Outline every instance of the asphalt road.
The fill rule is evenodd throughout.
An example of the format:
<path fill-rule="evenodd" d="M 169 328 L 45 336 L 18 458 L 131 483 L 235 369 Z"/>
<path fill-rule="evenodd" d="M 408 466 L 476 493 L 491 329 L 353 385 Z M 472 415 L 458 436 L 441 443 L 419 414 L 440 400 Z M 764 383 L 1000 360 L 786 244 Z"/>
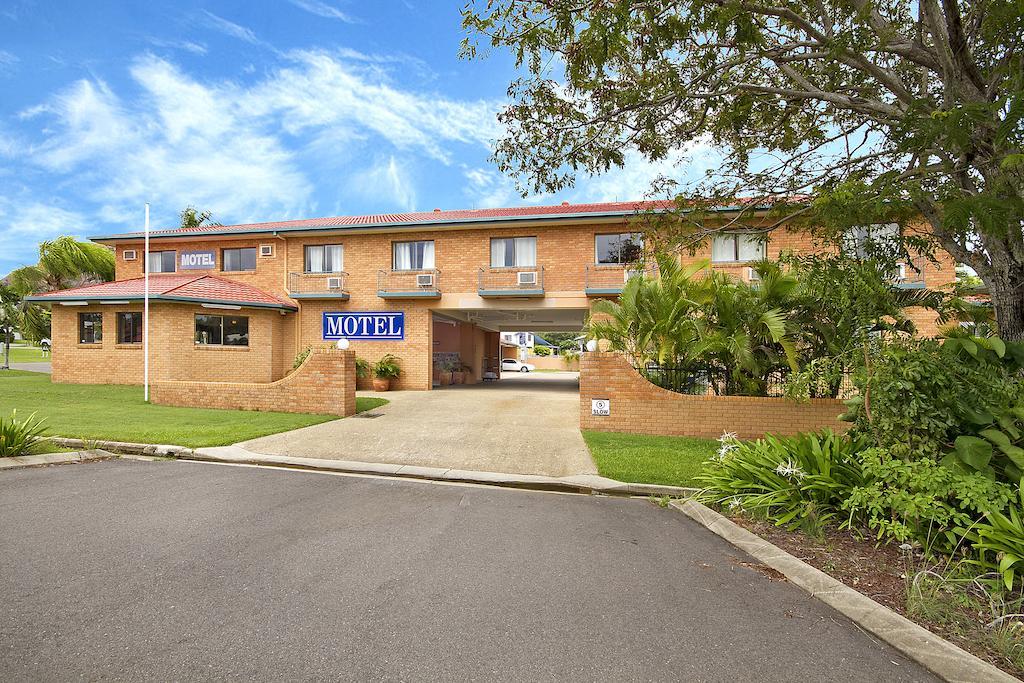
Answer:
<path fill-rule="evenodd" d="M 483 679 L 532 680 L 680 679 L 702 681 L 933 680 L 928 674 L 791 585 L 744 566 L 747 557 L 680 514 L 640 500 L 562 495 L 181 462 L 112 461 L 0 473 L 0 680 L 136 679 L 419 680 Z"/>

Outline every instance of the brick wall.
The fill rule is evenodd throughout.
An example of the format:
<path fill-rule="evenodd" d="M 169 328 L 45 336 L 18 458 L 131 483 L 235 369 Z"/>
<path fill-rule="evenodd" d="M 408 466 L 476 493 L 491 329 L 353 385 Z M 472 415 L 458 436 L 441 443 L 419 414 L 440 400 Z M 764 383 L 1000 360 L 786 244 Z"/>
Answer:
<path fill-rule="evenodd" d="M 624 357 L 617 353 L 584 353 L 581 358 L 580 387 L 580 429 L 614 432 L 717 438 L 724 432 L 735 432 L 741 439 L 759 438 L 766 434 L 787 435 L 826 428 L 844 432 L 849 426 L 836 418 L 845 410 L 842 402 L 836 399 L 813 399 L 807 402 L 797 402 L 782 398 L 719 396 L 692 396 L 675 393 L 653 385 L 636 372 Z M 591 399 L 610 399 L 611 415 L 602 417 L 592 415 Z"/>
<path fill-rule="evenodd" d="M 150 303 L 150 376 L 152 381 L 160 379 L 250 382 L 270 382 L 284 376 L 291 367 L 295 356 L 292 341 L 295 314 L 281 315 L 277 310 L 247 309 L 236 311 L 205 309 L 197 305 L 167 303 Z M 52 382 L 64 383 L 143 384 L 143 344 L 117 344 L 117 312 L 140 312 L 144 309 L 140 303 L 113 305 L 53 306 Z M 194 344 L 195 314 L 233 315 L 249 317 L 249 346 L 207 346 Z M 78 313 L 97 312 L 102 314 L 103 330 L 101 344 L 78 344 Z"/>
<path fill-rule="evenodd" d="M 579 362 L 575 358 L 572 362 L 567 362 L 565 356 L 531 356 L 527 357 L 526 362 L 530 364 L 535 365 L 537 369 L 548 369 L 566 371 L 579 371 Z"/>
<path fill-rule="evenodd" d="M 190 381 L 160 381 L 152 384 L 151 401 L 156 404 L 195 407 L 300 413 L 322 413 L 346 416 L 355 415 L 355 353 L 334 349 L 317 349 L 310 353 L 302 365 L 284 378 L 269 383 L 204 382 Z"/>

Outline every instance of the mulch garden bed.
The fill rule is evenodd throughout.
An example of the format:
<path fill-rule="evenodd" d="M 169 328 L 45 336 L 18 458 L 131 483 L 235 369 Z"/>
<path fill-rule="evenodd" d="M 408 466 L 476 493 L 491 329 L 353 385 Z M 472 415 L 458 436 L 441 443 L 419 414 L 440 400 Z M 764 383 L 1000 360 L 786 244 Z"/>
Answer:
<path fill-rule="evenodd" d="M 1021 653 L 1024 649 L 1024 628 L 1018 622 L 1014 648 L 1017 656 L 1012 660 L 991 644 L 992 634 L 984 625 L 993 618 L 961 605 L 953 623 L 926 619 L 917 614 L 908 613 L 908 585 L 914 573 L 926 567 L 911 568 L 911 561 L 894 545 L 875 546 L 873 539 L 861 539 L 846 531 L 827 529 L 818 537 L 799 531 L 789 531 L 772 523 L 741 516 L 731 516 L 732 521 L 876 601 L 912 620 L 980 658 L 1019 678 L 1024 678 Z"/>

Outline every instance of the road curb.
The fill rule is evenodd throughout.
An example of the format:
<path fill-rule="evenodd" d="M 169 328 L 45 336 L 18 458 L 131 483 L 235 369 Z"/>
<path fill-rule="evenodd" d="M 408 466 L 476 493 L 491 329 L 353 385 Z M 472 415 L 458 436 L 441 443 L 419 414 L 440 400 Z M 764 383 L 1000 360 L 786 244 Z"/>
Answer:
<path fill-rule="evenodd" d="M 109 459 L 118 457 L 116 454 L 99 449 L 92 449 L 75 452 L 54 453 L 0 458 L 0 470 L 8 470 L 46 465 L 61 464 L 75 462 L 82 462 Z"/>
<path fill-rule="evenodd" d="M 671 501 L 671 506 L 741 550 L 781 573 L 791 582 L 841 613 L 862 628 L 890 645 L 944 680 L 953 682 L 988 681 L 1019 681 L 1003 671 L 943 639 L 921 626 L 873 600 L 736 524 L 717 512 L 693 500 Z"/>
<path fill-rule="evenodd" d="M 149 444 L 103 440 L 88 440 L 73 438 L 51 437 L 50 441 L 61 446 L 72 448 L 100 448 L 118 454 L 126 454 L 171 457 L 192 457 L 194 450 L 190 448 L 172 445 Z"/>
<path fill-rule="evenodd" d="M 594 475 L 576 475 L 565 477 L 557 477 L 429 467 L 422 466 L 321 459 L 263 454 L 253 452 L 239 446 L 196 449 L 184 458 L 202 461 L 293 468 L 318 471 L 347 473 L 444 482 L 456 482 L 496 486 L 500 487 L 576 493 L 630 496 L 683 496 L 692 494 L 693 490 L 668 486 L 626 483 Z"/>
<path fill-rule="evenodd" d="M 191 460 L 358 474 L 446 482 L 458 482 L 514 488 L 577 493 L 629 496 L 683 497 L 692 495 L 697 489 L 653 484 L 622 482 L 592 474 L 556 477 L 395 464 L 284 456 L 257 453 L 239 446 L 228 446 L 193 449 L 180 446 L 99 440 L 88 440 L 54 437 L 53 442 L 66 447 L 79 448 L 97 447 L 121 454 L 168 457 Z"/>

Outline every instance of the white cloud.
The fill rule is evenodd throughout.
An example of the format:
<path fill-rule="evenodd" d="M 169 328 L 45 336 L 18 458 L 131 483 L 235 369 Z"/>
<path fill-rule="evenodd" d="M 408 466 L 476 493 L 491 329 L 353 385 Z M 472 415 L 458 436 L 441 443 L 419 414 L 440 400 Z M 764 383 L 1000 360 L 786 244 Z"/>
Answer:
<path fill-rule="evenodd" d="M 89 221 L 80 213 L 63 208 L 55 204 L 41 201 L 37 198 L 22 196 L 16 198 L 0 196 L 0 277 L 20 266 L 34 264 L 38 258 L 38 242 L 69 234 L 81 237 L 92 229 Z"/>
<path fill-rule="evenodd" d="M 392 155 L 386 159 L 382 159 L 369 168 L 353 174 L 349 184 L 351 189 L 377 202 L 384 200 L 406 211 L 415 210 L 417 197 L 414 183 L 408 171 L 409 165 L 408 160 L 400 162 Z"/>
<path fill-rule="evenodd" d="M 201 56 L 207 55 L 208 49 L 204 44 L 187 40 L 168 40 L 157 38 L 149 38 L 149 43 L 157 47 L 179 49 Z"/>
<path fill-rule="evenodd" d="M 289 0 L 293 5 L 317 16 L 325 18 L 336 19 L 348 23 L 357 23 L 354 18 L 338 9 L 326 3 L 319 0 Z"/>
<path fill-rule="evenodd" d="M 232 37 L 254 45 L 266 45 L 263 41 L 259 39 L 251 29 L 232 22 L 206 10 L 202 10 L 206 24 L 210 27 Z"/>
<path fill-rule="evenodd" d="M 498 133 L 494 115 L 500 103 L 484 101 L 459 101 L 398 88 L 375 66 L 347 60 L 334 53 L 305 52 L 289 55 L 290 63 L 249 85 L 229 81 L 199 82 L 166 60 L 150 55 L 139 57 L 129 68 L 138 92 L 119 94 L 102 80 L 81 80 L 39 105 L 22 111 L 22 120 L 36 127 L 30 145 L 20 141 L 12 154 L 58 177 L 65 192 L 76 193 L 96 206 L 106 230 L 117 223 L 136 228 L 138 207 L 145 201 L 153 202 L 155 225 L 169 223 L 181 207 L 190 203 L 213 211 L 218 220 L 229 222 L 303 216 L 315 210 L 314 187 L 307 174 L 344 179 L 349 188 L 411 210 L 417 203 L 416 181 L 410 171 L 418 155 L 451 165 L 457 145 L 483 152 Z M 356 160 L 364 159 L 371 144 L 375 162 L 355 180 L 351 170 Z M 490 203 L 504 195 L 506 183 L 493 174 Z M 486 180 L 481 175 L 476 189 L 487 195 Z M 0 150 L 15 143 L 0 138 Z"/>
<path fill-rule="evenodd" d="M 6 50 L 0 49 L 0 75 L 4 75 L 13 71 L 16 64 L 20 61 L 18 57 L 12 53 Z"/>
<path fill-rule="evenodd" d="M 652 192 L 652 185 L 660 176 L 677 181 L 682 186 L 700 181 L 707 169 L 716 167 L 718 158 L 710 144 L 701 142 L 692 145 L 682 152 L 678 152 L 658 161 L 649 161 L 638 152 L 632 150 L 626 153 L 623 168 L 615 168 L 599 176 L 583 176 L 577 179 L 576 187 L 568 193 L 570 200 L 576 202 L 629 201 L 646 197 Z"/>

